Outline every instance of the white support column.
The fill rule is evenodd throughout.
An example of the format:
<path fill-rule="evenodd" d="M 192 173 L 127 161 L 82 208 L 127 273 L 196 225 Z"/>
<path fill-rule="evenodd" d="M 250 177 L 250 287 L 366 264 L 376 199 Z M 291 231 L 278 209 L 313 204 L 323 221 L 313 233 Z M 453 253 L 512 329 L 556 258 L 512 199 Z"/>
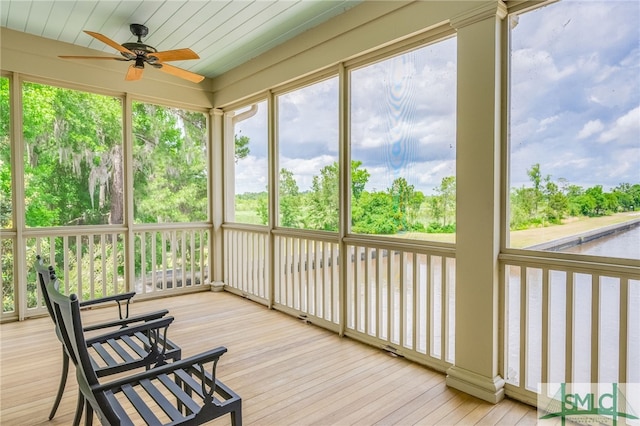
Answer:
<path fill-rule="evenodd" d="M 23 322 L 27 308 L 27 269 L 35 262 L 35 258 L 26 260 L 26 241 L 22 233 L 26 227 L 25 214 L 26 207 L 25 202 L 24 169 L 24 145 L 22 125 L 23 120 L 22 97 L 22 79 L 16 72 L 10 78 L 10 111 L 11 165 L 11 177 L 13 196 L 13 219 L 16 235 L 14 249 L 14 306 L 18 313 L 18 319 Z"/>
<path fill-rule="evenodd" d="M 211 269 L 209 272 L 209 279 L 212 291 L 220 291 L 223 287 L 224 272 L 223 267 L 223 238 L 222 227 L 224 210 L 225 206 L 224 199 L 224 162 L 223 160 L 225 151 L 223 145 L 225 141 L 224 134 L 226 127 L 223 123 L 223 110 L 213 108 L 209 111 L 210 115 L 210 143 L 211 151 L 209 161 L 210 184 L 209 188 L 210 200 L 210 204 L 209 208 L 212 227 L 210 246 L 210 256 L 209 261 Z"/>
<path fill-rule="evenodd" d="M 123 223 L 126 229 L 125 259 L 130 260 L 135 258 L 135 247 L 134 194 L 134 170 L 133 149 L 134 145 L 133 128 L 133 95 L 126 93 L 123 99 L 123 106 L 122 110 L 123 118 L 123 145 L 122 156 L 123 172 L 124 178 L 122 182 L 124 199 L 123 204 L 124 208 Z M 126 291 L 137 291 L 136 286 L 135 267 L 133 261 L 125 261 L 125 273 Z M 144 286 L 144 277 L 141 277 L 142 286 Z"/>
<path fill-rule="evenodd" d="M 499 342 L 499 287 L 498 258 L 500 247 L 500 225 L 501 69 L 501 29 L 507 7 L 500 1 L 490 1 L 451 20 L 451 24 L 457 31 L 458 66 L 457 89 L 457 183 L 456 300 L 456 342 L 455 365 L 448 369 L 446 382 L 450 386 L 495 404 L 504 397 L 504 382 L 498 372 Z"/>

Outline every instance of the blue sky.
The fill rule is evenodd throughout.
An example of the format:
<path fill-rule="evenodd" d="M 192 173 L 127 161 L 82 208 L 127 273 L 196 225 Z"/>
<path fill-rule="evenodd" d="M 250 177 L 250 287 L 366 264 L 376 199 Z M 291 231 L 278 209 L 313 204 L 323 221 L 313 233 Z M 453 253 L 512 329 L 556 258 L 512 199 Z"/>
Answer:
<path fill-rule="evenodd" d="M 522 15 L 512 33 L 511 151 L 512 173 L 512 187 L 527 183 L 526 170 L 531 164 L 540 163 L 542 173 L 556 179 L 563 178 L 571 183 L 585 187 L 601 184 L 609 189 L 623 182 L 640 183 L 640 1 L 564 1 Z"/>
<path fill-rule="evenodd" d="M 520 16 L 512 32 L 510 136 L 511 150 L 511 186 L 529 185 L 526 170 L 536 163 L 541 164 L 541 172 L 556 181 L 561 178 L 584 188 L 599 184 L 608 190 L 623 182 L 640 184 L 640 1 L 569 1 L 565 0 Z M 455 175 L 455 37 L 353 72 L 351 115 L 352 158 L 360 160 L 371 175 L 367 189 L 385 190 L 400 175 L 420 190 L 430 195 L 444 177 Z M 337 82 L 335 78 L 285 95 L 280 98 L 280 167 L 292 170 L 301 190 L 306 190 L 321 168 L 338 160 Z M 264 104 L 256 116 L 237 125 L 236 132 L 251 137 L 251 155 L 237 164 L 236 193 L 264 191 L 266 184 L 266 113 Z"/>

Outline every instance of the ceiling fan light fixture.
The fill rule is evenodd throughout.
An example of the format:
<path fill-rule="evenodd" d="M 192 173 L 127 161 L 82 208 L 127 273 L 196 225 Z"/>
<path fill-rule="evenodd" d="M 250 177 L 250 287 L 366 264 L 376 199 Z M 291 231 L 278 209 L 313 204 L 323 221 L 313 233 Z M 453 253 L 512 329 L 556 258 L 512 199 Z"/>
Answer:
<path fill-rule="evenodd" d="M 135 63 L 134 67 L 140 69 L 144 69 L 144 58 L 140 56 L 138 56 L 135 61 Z"/>

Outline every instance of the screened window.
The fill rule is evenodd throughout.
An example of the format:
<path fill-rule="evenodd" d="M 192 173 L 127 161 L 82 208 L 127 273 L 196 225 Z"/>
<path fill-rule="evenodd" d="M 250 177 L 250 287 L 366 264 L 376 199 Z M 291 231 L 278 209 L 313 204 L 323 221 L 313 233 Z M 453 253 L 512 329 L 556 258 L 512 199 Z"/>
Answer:
<path fill-rule="evenodd" d="M 5 77 L 0 77 L 0 228 L 13 228 L 12 217 L 12 200 L 11 157 L 10 126 L 9 79 Z"/>
<path fill-rule="evenodd" d="M 234 131 L 234 159 L 235 180 L 232 182 L 234 186 L 234 210 L 227 212 L 229 221 L 242 223 L 267 225 L 268 221 L 268 138 L 267 115 L 267 102 L 263 101 L 252 106 L 234 111 L 233 117 Z"/>
<path fill-rule="evenodd" d="M 563 1 L 512 17 L 510 89 L 510 247 L 640 259 L 640 158 L 640 37 L 640 2 Z"/>
<path fill-rule="evenodd" d="M 157 223 L 206 221 L 208 216 L 208 204 L 207 131 L 206 114 L 134 101 L 133 107 L 134 161 L 134 219 L 136 223 Z"/>
<path fill-rule="evenodd" d="M 277 97 L 278 125 L 279 179 L 279 225 L 284 227 L 332 231 L 338 231 L 338 77 L 313 84 Z"/>
<path fill-rule="evenodd" d="M 22 85 L 23 97 L 24 178 L 25 195 L 26 225 L 32 227 L 109 224 L 123 224 L 122 101 L 118 98 L 28 82 Z"/>
<path fill-rule="evenodd" d="M 383 235 L 450 242 L 455 241 L 456 85 L 456 39 L 451 38 L 351 71 L 351 124 L 351 228 L 353 233 Z"/>
<path fill-rule="evenodd" d="M 15 226 L 12 216 L 13 209 L 12 198 L 10 123 L 9 79 L 5 77 L 0 77 L 0 229 L 11 229 Z M 2 302 L 2 312 L 10 312 L 15 311 L 14 282 L 14 239 L 2 237 L 0 241 L 1 274 L 0 278 Z"/>

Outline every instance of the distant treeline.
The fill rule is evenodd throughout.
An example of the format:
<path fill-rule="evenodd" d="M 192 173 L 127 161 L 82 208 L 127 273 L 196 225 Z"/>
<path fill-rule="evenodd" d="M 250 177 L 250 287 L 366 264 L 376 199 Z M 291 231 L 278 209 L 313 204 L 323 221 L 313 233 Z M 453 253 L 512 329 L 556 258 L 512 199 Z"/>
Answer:
<path fill-rule="evenodd" d="M 352 183 L 351 188 L 351 227 L 353 232 L 367 234 L 395 234 L 404 232 L 455 233 L 456 183 L 454 176 L 444 177 L 433 195 L 425 195 L 401 177 L 394 180 L 389 188 L 381 191 L 368 191 L 364 189 L 370 176 L 369 172 L 361 167 L 363 162 L 353 160 L 351 164 Z M 550 175 L 543 176 L 539 164 L 535 164 L 527 171 L 531 185 L 511 189 L 510 210 L 510 226 L 512 230 L 561 223 L 562 219 L 571 216 L 599 216 L 638 209 L 640 205 L 640 184 L 622 183 L 610 192 L 605 192 L 601 184 L 585 189 L 561 179 L 553 181 Z M 338 164 L 334 163 L 321 169 L 320 175 L 314 176 L 311 190 L 300 192 L 292 172 L 281 168 L 279 183 L 279 224 L 286 227 L 338 231 Z M 251 209 L 260 224 L 267 224 L 267 191 L 259 193 L 249 193 L 236 195 L 237 213 Z"/>

